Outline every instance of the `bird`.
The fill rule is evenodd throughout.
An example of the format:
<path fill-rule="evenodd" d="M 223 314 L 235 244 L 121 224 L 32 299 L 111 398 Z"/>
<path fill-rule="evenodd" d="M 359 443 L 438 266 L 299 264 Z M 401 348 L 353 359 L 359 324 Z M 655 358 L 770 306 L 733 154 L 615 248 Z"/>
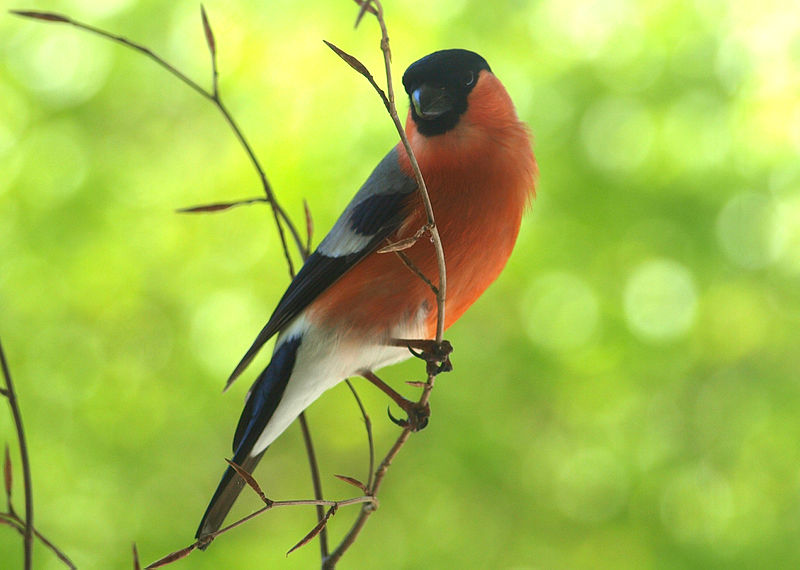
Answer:
<path fill-rule="evenodd" d="M 438 274 L 437 260 L 431 239 L 415 239 L 428 222 L 409 157 L 402 143 L 396 144 L 377 165 L 313 253 L 309 255 L 253 343 L 227 380 L 229 386 L 247 367 L 265 343 L 277 334 L 271 360 L 252 385 L 233 438 L 233 464 L 251 474 L 267 449 L 307 407 L 328 390 L 348 377 L 360 375 L 382 384 L 373 371 L 411 357 L 410 348 L 430 346 L 438 324 L 436 295 L 420 274 L 435 282 Z M 429 54 L 408 66 L 401 80 L 410 104 L 404 129 L 428 190 L 446 262 L 445 328 L 454 324 L 500 274 L 515 245 L 523 216 L 535 196 L 538 173 L 529 127 L 520 120 L 509 94 L 483 57 L 467 49 L 446 49 Z M 246 481 L 231 465 L 225 471 L 195 534 L 204 549 L 220 528 Z M 412 244 L 400 256 L 380 249 L 403 242 Z M 394 401 L 411 403 L 394 393 Z"/>

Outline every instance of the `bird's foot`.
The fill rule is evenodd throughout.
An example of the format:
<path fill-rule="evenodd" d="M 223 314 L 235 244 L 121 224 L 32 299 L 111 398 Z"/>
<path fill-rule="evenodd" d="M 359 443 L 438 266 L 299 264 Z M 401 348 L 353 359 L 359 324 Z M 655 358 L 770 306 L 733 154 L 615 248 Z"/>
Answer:
<path fill-rule="evenodd" d="M 408 340 L 406 345 L 411 353 L 416 357 L 426 361 L 427 364 L 426 369 L 428 376 L 435 376 L 443 372 L 448 372 L 454 369 L 450 360 L 450 355 L 453 351 L 452 345 L 449 341 L 445 340 L 438 342 L 434 340 Z"/>
<path fill-rule="evenodd" d="M 422 404 L 419 402 L 413 402 L 405 399 L 405 403 L 396 402 L 407 415 L 407 419 L 399 419 L 394 417 L 388 407 L 387 410 L 390 420 L 397 425 L 403 428 L 407 428 L 414 432 L 420 431 L 427 426 L 430 414 L 430 406 L 428 403 Z"/>
<path fill-rule="evenodd" d="M 362 376 L 390 397 L 395 403 L 399 407 L 407 414 L 407 419 L 400 419 L 396 418 L 388 411 L 389 418 L 396 424 L 404 428 L 408 428 L 412 431 L 418 431 L 422 429 L 427 425 L 430 414 L 430 405 L 427 403 L 423 404 L 409 400 L 400 394 L 384 382 L 371 371 L 363 371 Z"/>

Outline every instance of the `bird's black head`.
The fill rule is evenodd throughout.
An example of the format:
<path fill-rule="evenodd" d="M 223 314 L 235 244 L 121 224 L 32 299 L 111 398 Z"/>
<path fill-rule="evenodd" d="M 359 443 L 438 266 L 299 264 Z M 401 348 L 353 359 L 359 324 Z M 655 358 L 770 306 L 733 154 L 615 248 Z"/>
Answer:
<path fill-rule="evenodd" d="M 467 97 L 477 83 L 480 70 L 491 71 L 487 62 L 479 55 L 471 51 L 460 49 L 451 49 L 434 52 L 410 65 L 403 76 L 402 82 L 410 100 L 412 117 L 420 133 L 429 137 L 445 133 L 457 125 L 460 116 L 467 110 Z"/>

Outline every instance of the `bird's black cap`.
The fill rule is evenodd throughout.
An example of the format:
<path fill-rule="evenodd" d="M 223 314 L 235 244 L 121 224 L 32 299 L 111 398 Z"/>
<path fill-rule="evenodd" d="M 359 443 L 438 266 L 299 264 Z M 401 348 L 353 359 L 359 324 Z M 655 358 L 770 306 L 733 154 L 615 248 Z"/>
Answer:
<path fill-rule="evenodd" d="M 474 52 L 462 49 L 449 49 L 432 53 L 410 65 L 404 74 L 402 81 L 411 103 L 411 114 L 419 132 L 426 136 L 433 136 L 445 133 L 456 126 L 460 116 L 467 110 L 467 97 L 477 82 L 481 70 L 492 71 L 484 58 Z"/>

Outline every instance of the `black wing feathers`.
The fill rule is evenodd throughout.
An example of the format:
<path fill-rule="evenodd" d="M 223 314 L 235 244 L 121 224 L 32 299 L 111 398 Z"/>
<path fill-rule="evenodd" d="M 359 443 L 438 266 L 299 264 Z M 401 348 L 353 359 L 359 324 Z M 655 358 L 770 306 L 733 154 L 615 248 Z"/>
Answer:
<path fill-rule="evenodd" d="M 315 252 L 309 257 L 284 294 L 270 318 L 229 378 L 226 388 L 238 377 L 268 340 L 285 327 L 317 297 L 363 259 L 378 248 L 388 236 L 395 232 L 407 215 L 414 202 L 413 194 L 417 187 L 415 180 L 407 175 L 399 166 L 396 147 L 380 162 Z"/>
<path fill-rule="evenodd" d="M 267 367 L 261 374 L 252 387 L 236 429 L 233 442 L 233 450 L 237 457 L 244 451 L 249 453 L 277 407 L 293 370 L 298 350 L 303 338 L 298 336 L 289 339 L 282 343 L 275 352 L 272 359 Z"/>
<path fill-rule="evenodd" d="M 234 455 L 232 461 L 249 473 L 255 469 L 265 450 L 252 457 L 250 453 L 278 405 L 293 370 L 298 350 L 302 342 L 302 337 L 294 337 L 283 342 L 276 351 L 272 360 L 256 381 L 250 393 L 235 432 L 233 446 Z M 197 531 L 196 537 L 202 539 L 218 530 L 244 486 L 244 481 L 230 465 L 226 470 L 210 502 Z"/>

